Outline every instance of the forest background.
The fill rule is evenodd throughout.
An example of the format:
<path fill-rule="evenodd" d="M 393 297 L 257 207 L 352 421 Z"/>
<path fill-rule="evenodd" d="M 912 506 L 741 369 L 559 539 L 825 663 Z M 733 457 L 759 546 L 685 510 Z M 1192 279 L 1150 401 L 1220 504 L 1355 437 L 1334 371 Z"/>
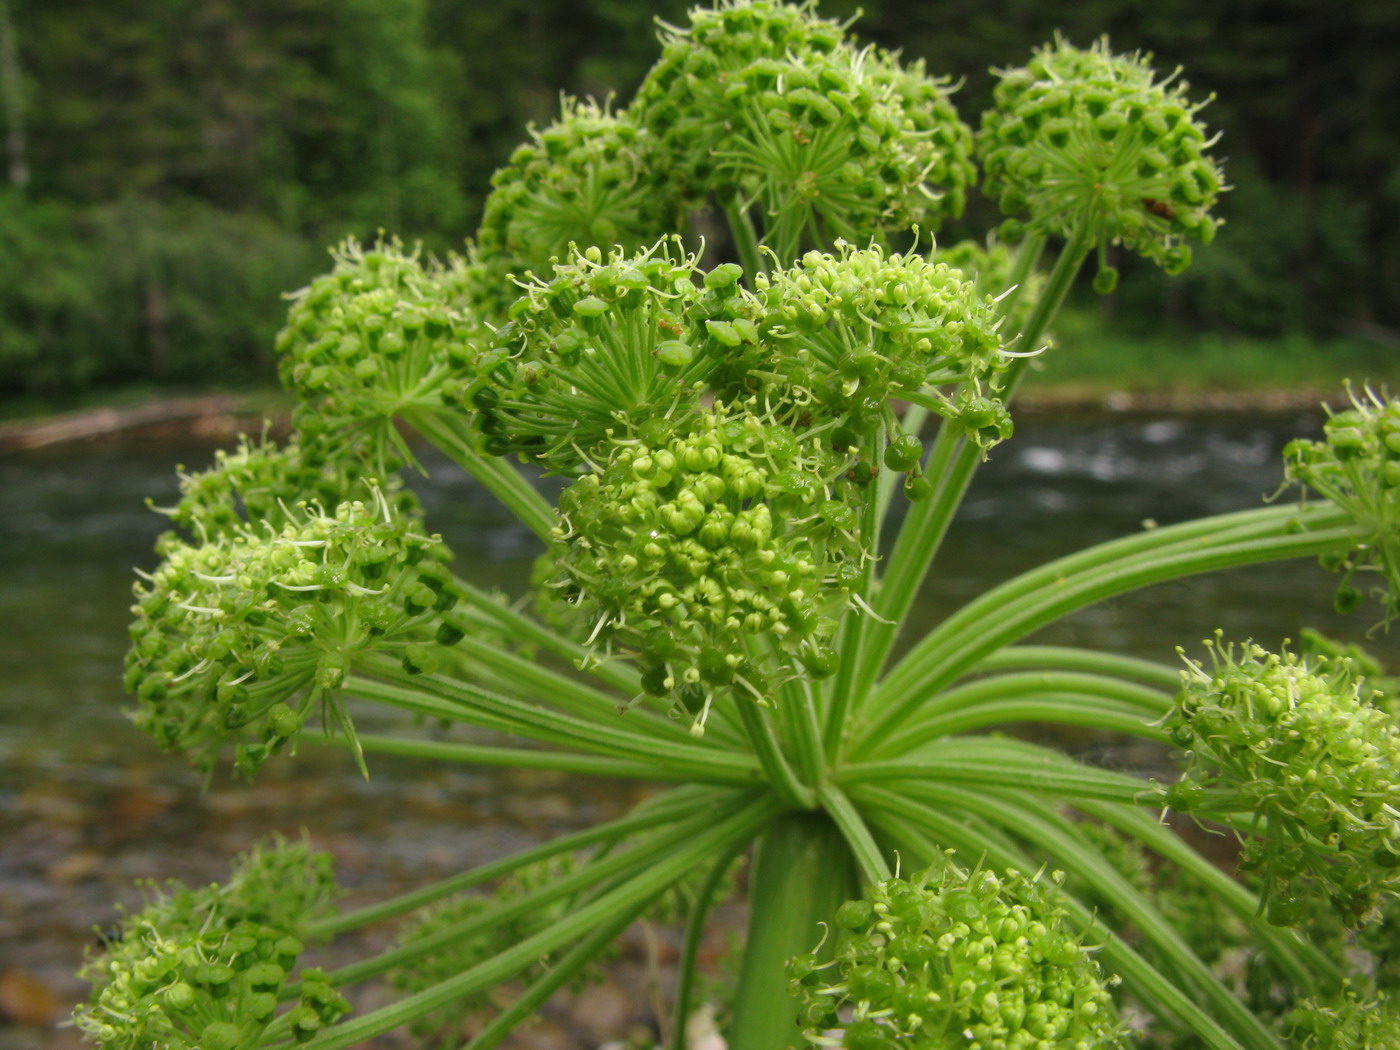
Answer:
<path fill-rule="evenodd" d="M 33 404 L 124 384 L 226 386 L 271 376 L 272 339 L 286 312 L 280 295 L 329 267 L 325 247 L 348 235 L 368 238 L 383 230 L 438 252 L 459 250 L 476 225 L 491 173 L 520 141 L 526 121 L 546 126 L 558 112 L 559 94 L 628 97 L 654 57 L 653 19 L 684 25 L 685 0 L 193 0 L 0 0 L 0 400 Z M 1231 191 L 1220 209 L 1230 225 L 1183 277 L 1164 280 L 1123 256 L 1121 293 L 1097 309 L 1114 310 L 1116 330 L 1136 331 L 1158 351 L 1181 332 L 1217 347 L 1250 340 L 1268 346 L 1270 373 L 1285 352 L 1315 356 L 1318 348 L 1389 363 L 1400 343 L 1400 6 L 1392 0 L 1253 0 L 1215 4 L 1177 0 L 865 0 L 857 34 L 964 83 L 954 101 L 971 124 L 989 102 L 993 66 L 1019 63 L 1057 30 L 1081 46 L 1107 32 L 1117 50 L 1151 50 L 1159 68 L 1190 67 L 1193 96 L 1218 95 L 1203 115 L 1220 132 Z M 854 16 L 856 0 L 823 0 L 824 16 Z M 991 205 L 979 201 L 967 229 L 986 228 Z"/>

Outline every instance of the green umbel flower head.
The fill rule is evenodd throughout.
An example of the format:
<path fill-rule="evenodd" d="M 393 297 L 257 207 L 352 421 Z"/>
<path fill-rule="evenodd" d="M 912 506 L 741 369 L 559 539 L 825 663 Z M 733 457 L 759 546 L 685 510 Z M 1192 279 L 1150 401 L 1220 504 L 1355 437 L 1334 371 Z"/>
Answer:
<path fill-rule="evenodd" d="M 500 321 L 520 293 L 510 275 L 523 279 L 530 272 L 547 280 L 555 261 L 567 258 L 573 245 L 636 252 L 681 225 L 682 205 L 669 171 L 669 158 L 646 129 L 637 126 L 626 113 L 615 114 L 593 102 L 564 97 L 560 119 L 543 131 L 531 130 L 531 140 L 517 148 L 507 165 L 494 174 L 473 256 L 482 268 L 472 298 L 486 317 Z"/>
<path fill-rule="evenodd" d="M 1368 390 L 1360 397 L 1352 396 L 1352 408 L 1331 414 L 1325 425 L 1325 438 L 1318 442 L 1298 438 L 1283 450 L 1288 480 L 1306 486 L 1347 512 L 1364 533 L 1353 549 L 1344 555 L 1324 557 L 1323 565 L 1344 574 L 1335 600 L 1339 611 L 1351 611 L 1363 604 L 1363 590 L 1355 585 L 1374 573 L 1379 578 L 1373 592 L 1382 605 L 1386 624 L 1400 616 L 1400 400 L 1385 401 Z"/>
<path fill-rule="evenodd" d="M 1002 878 L 987 870 L 963 871 L 949 860 L 941 867 L 912 880 L 892 879 L 875 885 L 865 899 L 845 903 L 835 918 L 841 934 L 833 963 L 820 966 L 812 956 L 791 960 L 792 993 L 803 1002 L 803 1019 L 814 1046 L 828 1044 L 824 1031 L 843 1028 L 840 1045 L 852 1050 L 1103 1050 L 1126 1045 L 1125 1033 L 1116 1016 L 1106 980 L 1079 937 L 1064 928 L 1064 911 L 1044 874 L 1031 878 L 1010 871 Z"/>
<path fill-rule="evenodd" d="M 134 720 L 166 747 L 187 751 L 200 769 L 210 770 L 226 738 L 237 741 L 236 764 L 249 775 L 270 755 L 296 737 L 314 705 L 329 702 L 343 729 L 354 737 L 338 693 L 355 655 L 374 650 L 398 653 L 412 672 L 431 669 L 433 630 L 460 595 L 443 561 L 451 556 L 439 539 L 420 534 L 416 520 L 397 516 L 376 489 L 370 502 L 343 502 L 332 514 L 310 504 L 286 509 L 281 523 L 236 528 L 191 545 L 170 534 L 162 542 L 163 564 L 137 587 L 125 683 L 140 701 Z"/>
<path fill-rule="evenodd" d="M 958 270 L 915 254 L 888 254 L 877 246 L 859 251 L 843 243 L 836 255 L 809 251 L 795 267 L 756 278 L 756 294 L 763 307 L 760 342 L 735 348 L 714 379 L 748 391 L 807 426 L 826 424 L 832 441 L 842 449 L 859 443 L 861 436 L 883 430 L 892 438 L 885 457 L 891 469 L 910 470 L 918 464 L 921 449 L 916 438 L 901 438 L 891 400 L 915 401 L 959 423 L 978 443 L 987 446 L 1010 434 L 1010 417 L 992 395 L 995 374 L 1006 365 L 996 305 Z M 940 386 L 968 379 L 987 388 L 984 396 L 968 391 L 956 400 L 939 391 Z"/>
<path fill-rule="evenodd" d="M 822 677 L 835 669 L 828 643 L 866 557 L 853 504 L 843 498 L 845 461 L 818 439 L 803 439 L 790 428 L 763 416 L 751 402 L 700 412 L 668 436 L 659 427 L 647 438 L 619 443 L 599 472 L 587 474 L 562 494 L 557 532 L 559 575 L 552 585 L 562 599 L 587 601 L 598 610 L 590 642 L 603 653 L 624 653 L 640 662 L 644 688 L 658 696 L 672 696 L 689 711 L 699 732 L 716 689 L 733 689 L 753 700 L 766 701 L 773 676 L 794 673 L 793 660 L 810 674 Z"/>
<path fill-rule="evenodd" d="M 282 383 L 301 401 L 293 419 L 306 443 L 331 448 L 364 446 L 376 475 L 382 477 L 413 456 L 397 431 L 395 419 L 406 414 L 461 411 L 460 391 L 474 374 L 475 346 L 486 330 L 461 303 L 474 276 L 459 262 L 445 264 L 423 259 L 417 250 L 407 251 L 395 240 L 363 247 L 352 239 L 335 250 L 333 270 L 293 296 L 287 324 L 277 338 Z"/>
<path fill-rule="evenodd" d="M 94 986 L 88 1003 L 75 1009 L 74 1022 L 101 1050 L 249 1050 L 262 1045 L 303 949 L 307 924 L 333 914 L 332 901 L 338 895 L 327 854 L 312 854 L 305 845 L 276 841 L 241 858 L 228 882 L 189 890 L 174 883 L 166 890 L 151 890 L 144 910 L 124 917 L 115 935 L 106 938 L 102 951 L 89 956 L 81 975 Z M 301 1042 L 351 1009 L 319 969 L 303 969 L 296 975 L 302 986 L 296 1005 L 282 1015 L 282 1039 L 289 1034 Z"/>
<path fill-rule="evenodd" d="M 1040 50 L 1026 67 L 1002 72 L 995 94 L 995 108 L 984 114 L 978 144 L 987 191 L 1009 216 L 1025 213 L 1031 230 L 1067 238 L 1086 224 L 1101 256 L 1107 243 L 1119 243 L 1175 274 L 1190 264 L 1186 237 L 1209 243 L 1218 222 L 1209 213 L 1223 187 L 1220 169 L 1204 152 L 1213 142 L 1195 116 L 1204 104 L 1187 101 L 1185 83 L 1172 77 L 1157 81 L 1146 55 L 1113 56 L 1105 38 L 1083 51 L 1061 40 Z"/>
<path fill-rule="evenodd" d="M 677 419 L 690 411 L 721 346 L 705 325 L 742 323 L 756 308 L 738 286 L 739 268 L 729 263 L 702 275 L 695 256 L 687 254 L 670 238 L 637 255 L 589 248 L 556 267 L 552 279 L 534 281 L 511 309 L 512 321 L 497 332 L 492 350 L 480 360 L 481 377 L 467 396 L 479 414 L 488 453 L 517 454 L 565 475 L 578 474 L 592 458 L 606 458 L 608 441 L 629 436 L 650 420 Z"/>
<path fill-rule="evenodd" d="M 921 63 L 901 69 L 895 56 L 853 45 L 840 24 L 817 18 L 812 4 L 791 5 L 765 0 L 731 0 L 711 9 L 695 8 L 689 28 L 664 31 L 662 56 L 641 87 L 632 108 L 637 120 L 652 130 L 672 157 L 689 196 L 698 203 L 711 192 L 722 202 L 756 203 L 767 217 L 769 245 L 796 245 L 804 234 L 816 233 L 815 243 L 908 228 L 916 223 L 932 230 L 946 217 L 959 215 L 974 174 L 970 161 L 971 136 L 949 103 L 947 82 L 926 77 Z"/>
<path fill-rule="evenodd" d="M 1209 641 L 1210 667 L 1191 663 L 1166 726 L 1174 741 L 1187 750 L 1187 766 L 1181 781 L 1167 790 L 1166 800 L 1173 808 L 1197 812 L 1253 813 L 1240 865 L 1263 877 L 1270 921 L 1291 926 L 1302 912 L 1297 902 L 1322 890 L 1344 922 L 1362 921 L 1383 895 L 1400 893 L 1400 729 L 1345 659 L 1307 661 L 1291 653 L 1272 654 L 1253 644 L 1236 647 Z"/>

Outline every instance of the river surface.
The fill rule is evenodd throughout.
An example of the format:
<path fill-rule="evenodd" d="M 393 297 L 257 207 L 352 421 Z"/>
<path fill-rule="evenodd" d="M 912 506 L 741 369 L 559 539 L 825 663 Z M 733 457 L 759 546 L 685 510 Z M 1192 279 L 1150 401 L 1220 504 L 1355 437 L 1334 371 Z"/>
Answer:
<path fill-rule="evenodd" d="M 213 457 L 209 444 L 128 440 L 0 458 L 0 972 L 37 999 L 71 1000 L 81 989 L 72 976 L 95 927 L 111 923 L 113 903 L 137 904 L 136 878 L 221 879 L 231 857 L 272 829 L 301 834 L 336 855 L 337 869 L 356 901 L 381 897 L 568 830 L 619 814 L 647 792 L 643 786 L 374 759 L 372 780 L 363 781 L 343 754 L 308 746 L 296 759 L 277 759 L 251 787 L 217 776 L 207 792 L 179 758 L 161 754 L 126 722 L 120 680 L 133 566 L 152 567 L 151 544 L 164 522 L 144 505 L 172 498 L 176 462 L 202 469 Z M 1122 416 L 1029 419 L 981 471 L 911 621 L 925 628 L 990 584 L 1053 557 L 1139 529 L 1147 518 L 1163 524 L 1257 505 L 1280 485 L 1279 451 L 1288 438 L 1318 433 L 1320 416 L 1288 414 L 1265 417 Z M 1355 641 L 1370 621 L 1330 613 L 1333 580 L 1311 562 L 1242 570 L 1160 586 L 1088 609 L 1041 636 L 1040 640 L 1099 647 L 1173 662 L 1177 644 L 1192 650 L 1215 628 L 1271 647 L 1306 624 Z M 420 487 L 430 522 L 459 551 L 459 572 L 519 592 L 535 552 L 532 539 L 454 468 L 429 460 L 432 477 Z M 0 1048 L 72 1046 L 75 1035 L 0 1023 Z M 1400 654 L 1394 640 L 1380 635 L 1369 647 L 1393 665 Z"/>

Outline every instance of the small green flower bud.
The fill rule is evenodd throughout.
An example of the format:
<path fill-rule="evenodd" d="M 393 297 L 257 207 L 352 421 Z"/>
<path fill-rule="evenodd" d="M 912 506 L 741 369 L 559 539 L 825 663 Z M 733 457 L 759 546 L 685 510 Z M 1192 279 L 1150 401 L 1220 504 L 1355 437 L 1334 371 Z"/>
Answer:
<path fill-rule="evenodd" d="M 240 1044 L 240 1033 L 238 1027 L 232 1023 L 215 1021 L 205 1026 L 200 1035 L 200 1042 L 209 1050 L 232 1050 Z"/>
<path fill-rule="evenodd" d="M 885 451 L 884 458 L 885 465 L 892 470 L 903 472 L 912 470 L 920 463 L 923 453 L 923 447 L 918 437 L 908 434 L 897 434 L 890 442 Z"/>
<path fill-rule="evenodd" d="M 404 648 L 401 662 L 404 670 L 411 674 L 432 674 L 436 673 L 439 663 L 437 656 L 426 646 L 419 644 L 411 644 Z"/>
<path fill-rule="evenodd" d="M 1095 292 L 1101 295 L 1111 294 L 1117 286 L 1119 274 L 1117 269 L 1109 266 L 1100 266 L 1093 280 L 1093 287 Z"/>

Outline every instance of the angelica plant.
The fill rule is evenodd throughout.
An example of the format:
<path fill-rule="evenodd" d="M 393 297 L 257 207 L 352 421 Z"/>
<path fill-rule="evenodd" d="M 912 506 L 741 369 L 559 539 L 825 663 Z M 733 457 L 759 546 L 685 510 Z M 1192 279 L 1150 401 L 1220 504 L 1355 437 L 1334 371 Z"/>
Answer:
<path fill-rule="evenodd" d="M 1113 287 L 1109 251 L 1126 248 L 1174 272 L 1214 235 L 1223 180 L 1197 98 L 1143 57 L 1056 40 L 1001 80 L 976 134 L 956 114 L 949 85 L 803 5 L 725 0 L 662 32 L 660 59 L 628 106 L 565 102 L 496 175 L 480 232 L 461 257 L 436 262 L 392 240 L 338 248 L 332 272 L 295 295 L 279 345 L 282 378 L 298 400 L 290 443 L 246 442 L 183 481 L 157 567 L 138 582 L 127 677 L 137 724 L 212 776 L 226 755 L 244 776 L 309 736 L 343 748 L 370 773 L 379 754 L 653 781 L 659 790 L 633 812 L 361 909 L 334 915 L 324 866 L 283 843 L 253 855 L 224 887 L 159 892 L 88 963 L 93 991 L 77 1022 L 98 1045 L 338 1050 L 403 1026 L 444 1046 L 492 1047 L 593 966 L 640 916 L 678 913 L 685 927 L 666 1039 L 682 1050 L 708 917 L 747 855 L 749 919 L 725 1037 L 738 1050 L 809 1046 L 1072 1050 L 1127 1045 L 1234 1050 L 1391 1046 L 1400 860 L 1400 748 L 1389 684 L 1356 647 L 1305 636 L 1304 655 L 1220 638 L 1176 666 L 1087 648 L 1027 644 L 1028 636 L 1096 601 L 1193 574 L 1290 559 L 1316 559 L 1345 574 L 1337 603 L 1396 615 L 1398 405 L 1368 391 L 1330 419 L 1323 441 L 1291 444 L 1285 469 L 1301 498 L 1122 536 L 1012 577 L 916 634 L 899 635 L 976 469 L 1014 434 L 1014 394 L 1076 275 L 1097 255 L 1099 291 Z M 510 602 L 482 587 L 427 525 L 400 472 L 420 470 L 407 427 L 476 479 L 539 541 L 533 604 Z M 1184 771 L 1172 784 L 1096 767 L 1000 732 L 1028 721 L 1124 733 L 1179 751 Z M 390 920 L 403 931 L 382 953 L 292 980 L 299 946 Z M 938 245 L 936 228 L 961 210 L 981 165 L 982 185 L 1009 217 L 985 242 Z M 1226 874 L 1160 819 L 1171 809 L 1238 840 L 1239 876 Z M 360 732 L 355 713 L 373 703 L 449 728 L 439 735 Z M 724 214 L 728 247 L 704 246 L 687 224 L 702 207 Z M 382 1006 L 345 1013 L 363 981 L 392 988 Z M 532 481 L 561 478 L 555 503 Z"/>

